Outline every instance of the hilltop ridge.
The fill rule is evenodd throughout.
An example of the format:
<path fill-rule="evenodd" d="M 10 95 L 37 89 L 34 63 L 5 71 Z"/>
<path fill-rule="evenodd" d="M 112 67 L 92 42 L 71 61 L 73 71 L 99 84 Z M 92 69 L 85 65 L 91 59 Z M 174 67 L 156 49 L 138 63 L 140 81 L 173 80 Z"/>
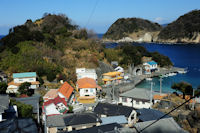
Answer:
<path fill-rule="evenodd" d="M 113 42 L 111 41 L 117 42 L 121 42 L 125 41 L 130 42 L 147 42 L 178 43 L 200 43 L 200 10 L 194 10 L 181 16 L 176 20 L 173 22 L 168 24 L 163 27 L 160 25 L 156 23 L 151 22 L 148 20 L 143 19 L 139 18 L 121 18 L 114 22 L 110 27 L 103 37 L 103 41 L 107 41 Z"/>

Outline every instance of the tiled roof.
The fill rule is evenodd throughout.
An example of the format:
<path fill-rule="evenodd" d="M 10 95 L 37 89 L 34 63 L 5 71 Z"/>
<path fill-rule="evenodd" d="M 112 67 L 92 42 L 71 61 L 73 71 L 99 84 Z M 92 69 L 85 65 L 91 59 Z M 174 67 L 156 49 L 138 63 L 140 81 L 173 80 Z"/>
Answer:
<path fill-rule="evenodd" d="M 114 116 L 125 115 L 123 116 L 129 117 L 129 116 L 134 109 L 135 108 L 125 106 L 112 104 L 106 103 L 100 103 L 100 101 L 94 109 L 94 112 L 97 114 L 101 115 Z"/>
<path fill-rule="evenodd" d="M 0 133 L 38 133 L 38 129 L 35 122 L 34 123 L 33 119 L 29 118 L 26 118 L 22 119 L 9 119 L 5 121 L 1 122 L 0 123 Z"/>
<path fill-rule="evenodd" d="M 101 122 L 101 121 L 98 116 L 94 113 L 78 113 L 76 114 L 70 114 L 58 115 L 48 116 L 47 119 L 47 127 L 62 127 L 67 126 L 78 125 L 85 124 L 94 123 Z"/>
<path fill-rule="evenodd" d="M 63 95 L 68 99 L 69 99 L 74 89 L 72 86 L 70 86 L 67 82 L 63 82 L 65 83 L 58 89 L 58 93 L 59 92 Z"/>
<path fill-rule="evenodd" d="M 47 101 L 43 103 L 43 106 L 48 106 L 50 104 L 54 103 L 56 105 L 59 103 L 63 103 L 66 107 L 67 105 L 67 103 L 64 98 L 62 98 L 58 96 L 57 97 L 51 100 Z"/>
<path fill-rule="evenodd" d="M 13 73 L 13 78 L 19 78 L 32 77 L 36 77 L 36 72 L 25 72 L 23 73 Z"/>
<path fill-rule="evenodd" d="M 142 132 L 143 133 L 188 133 L 180 127 L 175 121 L 171 116 L 171 118 L 167 118 L 161 119 L 158 121 L 156 123 L 155 120 L 151 121 L 141 122 L 135 124 L 135 128 L 137 128 L 137 130 L 132 133 L 137 133 L 142 131 L 141 130 L 143 130 Z M 145 129 L 144 131 L 143 129 L 146 127 L 149 126 L 148 128 L 149 129 Z M 154 122 L 155 122 L 154 124 L 150 126 L 149 125 L 153 123 Z"/>
<path fill-rule="evenodd" d="M 101 87 L 97 85 L 95 80 L 91 78 L 86 78 L 88 77 L 80 79 L 77 81 L 78 88 L 101 88 Z"/>
<path fill-rule="evenodd" d="M 143 109 L 136 110 L 139 120 L 144 121 L 142 122 L 147 121 L 156 120 L 165 115 L 164 113 L 157 110 L 151 109 L 147 109 L 143 108 Z M 168 116 L 163 117 L 165 118 L 169 118 L 171 116 L 166 115 Z"/>
<path fill-rule="evenodd" d="M 158 100 L 160 100 L 167 96 L 167 94 L 163 94 L 165 95 L 155 95 L 154 94 L 153 99 Z"/>
<path fill-rule="evenodd" d="M 0 113 L 4 113 L 5 110 L 8 109 L 9 105 L 9 96 L 8 95 L 0 94 Z"/>
<path fill-rule="evenodd" d="M 16 83 L 13 81 L 12 81 L 7 84 L 10 85 L 20 86 L 22 83 Z M 28 82 L 32 84 L 30 85 L 39 85 L 41 83 L 38 81 L 34 81 L 36 82 Z"/>
<path fill-rule="evenodd" d="M 44 100 L 48 100 L 56 98 L 58 95 L 57 91 L 58 93 L 58 89 L 50 89 L 43 97 Z"/>
<path fill-rule="evenodd" d="M 122 72 L 113 71 L 115 72 L 110 72 L 102 74 L 105 76 L 114 76 L 122 74 L 120 73 Z"/>

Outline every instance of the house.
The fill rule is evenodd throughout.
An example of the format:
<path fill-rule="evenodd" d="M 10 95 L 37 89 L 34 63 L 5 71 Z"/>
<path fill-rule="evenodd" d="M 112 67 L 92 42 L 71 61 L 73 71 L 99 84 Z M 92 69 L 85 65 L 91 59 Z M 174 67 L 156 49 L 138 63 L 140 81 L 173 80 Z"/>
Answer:
<path fill-rule="evenodd" d="M 3 121 L 3 114 L 5 113 L 5 109 L 6 111 L 9 107 L 9 96 L 7 95 L 2 95 L 1 93 L 0 98 L 0 122 Z"/>
<path fill-rule="evenodd" d="M 51 100 L 49 100 L 43 103 L 43 108 L 42 106 L 43 112 L 43 120 L 46 114 L 46 116 L 59 115 L 67 113 L 68 109 L 67 102 L 66 103 L 65 98 L 62 98 L 58 96 L 57 97 Z"/>
<path fill-rule="evenodd" d="M 36 81 L 36 76 L 37 78 L 36 72 L 26 72 L 24 73 L 13 73 L 13 81 L 12 81 L 9 83 L 8 84 L 7 91 L 5 92 L 10 93 L 17 93 L 18 91 L 19 86 L 23 83 L 27 82 L 31 83 L 30 89 L 36 89 L 38 88 L 40 83 L 38 82 L 40 81 Z"/>
<path fill-rule="evenodd" d="M 156 62 L 154 61 L 151 61 L 143 63 L 144 71 L 145 74 L 150 74 L 155 71 L 158 70 L 158 66 Z"/>
<path fill-rule="evenodd" d="M 40 109 L 39 105 L 40 95 L 36 95 L 34 96 L 28 97 L 18 98 L 14 98 L 15 100 L 25 104 L 30 105 L 33 107 L 33 113 L 36 114 L 37 114 L 37 120 L 39 124 L 40 120 L 39 115 L 40 117 L 39 109 Z"/>
<path fill-rule="evenodd" d="M 112 83 L 117 84 L 121 83 L 122 78 L 123 80 L 122 72 L 113 71 L 115 72 L 111 72 L 105 73 L 103 74 L 103 78 L 102 79 L 105 85 L 111 85 Z"/>
<path fill-rule="evenodd" d="M 14 119 L 9 119 L 5 121 L 1 122 L 0 123 L 0 132 L 3 133 L 38 133 L 38 129 L 35 122 L 34 123 L 33 119 L 29 118 L 20 119 L 16 118 Z"/>
<path fill-rule="evenodd" d="M 99 114 L 97 115 L 101 118 L 109 117 L 113 118 L 110 116 L 125 116 L 127 121 L 128 121 L 128 124 L 131 125 L 136 122 L 136 110 L 135 112 L 134 108 L 125 106 L 112 104 L 106 103 L 98 103 L 94 109 L 94 111 L 93 112 L 97 114 Z"/>
<path fill-rule="evenodd" d="M 153 103 L 150 102 L 150 100 L 151 92 L 148 90 L 140 88 L 135 88 L 133 89 L 128 91 L 121 94 L 120 93 L 119 99 L 119 103 L 123 104 L 121 105 L 132 107 L 137 109 L 146 108 L 150 108 Z M 156 92 L 152 92 L 152 102 L 153 100 L 153 95 L 157 94 Z"/>
<path fill-rule="evenodd" d="M 124 75 L 124 69 L 122 67 L 118 66 L 114 69 L 114 70 L 118 72 L 121 72 L 122 74 L 123 77 Z"/>
<path fill-rule="evenodd" d="M 58 96 L 58 89 L 50 89 L 43 97 L 44 102 L 54 99 Z"/>
<path fill-rule="evenodd" d="M 84 77 L 95 79 L 93 80 L 97 81 L 97 77 L 96 70 L 94 69 L 78 68 L 76 68 L 76 72 L 77 80 L 81 79 L 82 78 L 86 78 Z"/>
<path fill-rule="evenodd" d="M 59 96 L 59 97 L 64 98 L 66 102 L 68 102 L 73 98 L 72 93 L 73 95 L 74 88 L 66 82 L 64 82 L 64 84 L 59 88 L 57 92 Z"/>
<path fill-rule="evenodd" d="M 100 125 L 101 121 L 98 116 L 94 113 L 78 113 L 76 114 L 58 115 L 48 116 L 46 122 L 47 128 L 47 132 L 50 133 L 55 133 L 59 131 L 64 131 L 69 132 L 74 130 L 78 130 L 82 129 L 89 128 Z"/>
<path fill-rule="evenodd" d="M 84 103 L 93 103 L 95 102 L 97 90 L 100 90 L 101 88 L 101 87 L 97 85 L 95 80 L 91 78 L 87 78 L 86 76 L 86 78 L 82 78 L 77 81 L 77 88 L 79 92 L 79 102 Z"/>
<path fill-rule="evenodd" d="M 170 118 L 166 118 L 160 119 L 160 120 L 156 122 L 155 121 L 156 120 L 141 122 L 135 124 L 135 131 L 132 132 L 135 133 L 139 133 L 137 132 L 148 133 L 188 133 L 180 127 L 171 116 Z M 153 125 L 151 125 L 147 128 L 146 127 L 151 124 Z M 151 123 L 153 123 L 154 121 L 155 123 L 154 124 Z M 146 129 L 144 129 L 145 127 Z"/>
<path fill-rule="evenodd" d="M 108 133 L 116 130 L 120 128 L 121 128 L 123 127 L 119 124 L 115 123 L 111 123 L 111 124 L 102 125 L 98 126 L 96 126 L 89 128 L 78 130 L 74 130 L 70 132 L 64 132 L 66 131 L 62 132 L 58 132 L 61 133 Z"/>
<path fill-rule="evenodd" d="M 12 119 L 17 117 L 17 106 L 13 105 L 15 106 L 11 106 L 11 104 L 9 107 L 10 100 L 8 95 L 2 94 L 0 94 L 0 122 L 5 121 L 8 119 Z"/>
<path fill-rule="evenodd" d="M 138 122 L 142 122 L 156 120 L 162 117 L 164 118 L 161 119 L 165 118 L 169 118 L 171 117 L 167 115 L 164 117 L 162 116 L 166 115 L 164 113 L 159 111 L 159 110 L 152 109 L 148 109 L 142 108 L 144 109 L 140 109 L 136 110 L 138 119 Z"/>

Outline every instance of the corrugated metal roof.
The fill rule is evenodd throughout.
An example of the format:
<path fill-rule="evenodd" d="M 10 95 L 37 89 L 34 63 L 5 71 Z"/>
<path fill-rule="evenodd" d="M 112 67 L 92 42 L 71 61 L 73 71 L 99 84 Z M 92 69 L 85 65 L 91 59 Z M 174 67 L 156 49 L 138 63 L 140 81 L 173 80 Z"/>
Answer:
<path fill-rule="evenodd" d="M 148 64 L 153 65 L 158 64 L 154 61 L 149 61 L 151 62 L 147 62 Z"/>
<path fill-rule="evenodd" d="M 36 77 L 36 72 L 25 72 L 23 73 L 13 73 L 13 78 L 18 78 L 31 77 Z"/>
<path fill-rule="evenodd" d="M 118 116 L 113 116 L 101 118 L 102 122 L 101 125 L 109 124 L 113 123 L 117 122 L 115 123 L 121 124 L 125 124 L 129 122 L 127 121 L 125 116 L 124 115 L 120 115 Z"/>

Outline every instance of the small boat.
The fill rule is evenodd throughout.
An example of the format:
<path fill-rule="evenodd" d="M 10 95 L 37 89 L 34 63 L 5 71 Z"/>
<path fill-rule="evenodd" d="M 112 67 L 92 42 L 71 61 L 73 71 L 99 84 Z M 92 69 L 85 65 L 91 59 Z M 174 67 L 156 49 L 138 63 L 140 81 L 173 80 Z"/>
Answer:
<path fill-rule="evenodd" d="M 152 78 L 146 78 L 147 81 L 152 81 Z"/>
<path fill-rule="evenodd" d="M 183 74 L 187 73 L 187 71 L 185 70 L 181 70 L 179 71 L 178 72 L 178 73 Z"/>
<path fill-rule="evenodd" d="M 170 73 L 167 75 L 171 76 L 175 76 L 177 74 L 175 73 Z"/>

